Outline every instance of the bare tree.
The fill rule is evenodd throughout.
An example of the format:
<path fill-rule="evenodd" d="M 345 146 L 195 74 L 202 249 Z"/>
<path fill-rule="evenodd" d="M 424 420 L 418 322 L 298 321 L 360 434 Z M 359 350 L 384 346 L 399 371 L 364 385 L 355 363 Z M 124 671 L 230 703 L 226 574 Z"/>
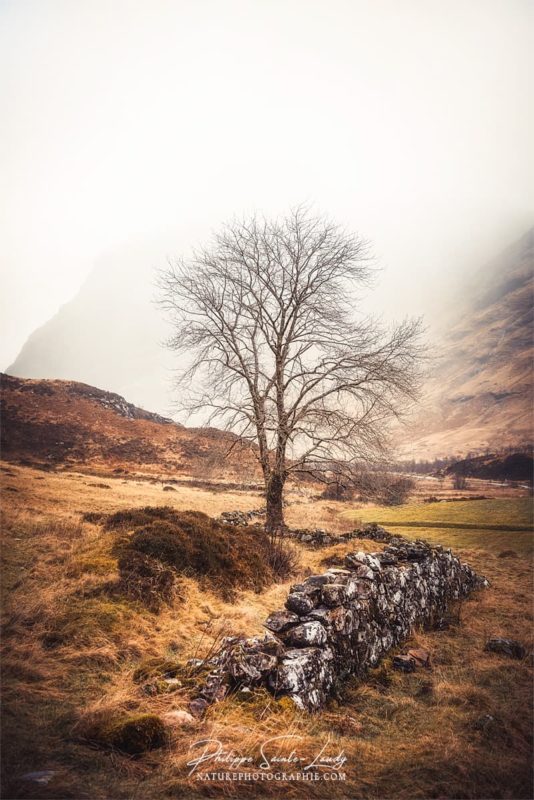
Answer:
<path fill-rule="evenodd" d="M 464 472 L 460 471 L 458 472 L 454 472 L 453 479 L 453 488 L 457 490 L 464 490 L 467 488 L 468 484 L 467 478 Z"/>
<path fill-rule="evenodd" d="M 298 208 L 281 221 L 253 218 L 225 226 L 207 249 L 197 250 L 189 260 L 171 264 L 161 277 L 162 303 L 174 322 L 174 334 L 168 345 L 190 359 L 181 377 L 181 392 L 189 394 L 188 411 L 207 411 L 206 423 L 222 426 L 254 443 L 265 483 L 268 531 L 275 535 L 283 526 L 283 487 L 291 474 L 306 471 L 318 475 L 334 461 L 348 464 L 373 459 L 383 454 L 388 426 L 417 395 L 421 349 L 419 342 L 420 321 L 408 320 L 388 331 L 357 313 L 358 301 L 353 292 L 369 284 L 372 271 L 366 242 L 325 219 L 311 215 L 307 209 Z"/>

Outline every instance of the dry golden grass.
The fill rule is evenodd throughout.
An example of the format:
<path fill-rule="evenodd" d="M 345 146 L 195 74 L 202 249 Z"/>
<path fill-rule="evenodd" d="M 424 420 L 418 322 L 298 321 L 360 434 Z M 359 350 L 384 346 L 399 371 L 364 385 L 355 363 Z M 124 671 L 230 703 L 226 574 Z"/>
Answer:
<path fill-rule="evenodd" d="M 461 605 L 461 624 L 442 632 L 415 631 L 413 642 L 431 651 L 434 668 L 407 676 L 392 671 L 389 659 L 363 683 L 348 682 L 324 712 L 310 717 L 259 691 L 248 702 L 236 695 L 211 708 L 204 719 L 191 727 L 175 729 L 166 747 L 134 760 L 113 752 L 92 749 L 78 740 L 80 724 L 96 714 L 162 713 L 175 708 L 186 708 L 192 689 L 187 681 L 174 693 L 149 696 L 134 678 L 135 670 L 149 657 L 180 661 L 206 653 L 223 633 L 258 634 L 269 611 L 283 606 L 289 583 L 272 585 L 260 594 L 244 592 L 228 604 L 190 579 L 181 579 L 177 602 L 157 615 L 108 591 L 118 575 L 112 549 L 115 534 L 81 521 L 82 512 L 109 512 L 138 505 L 170 505 L 216 515 L 223 510 L 260 507 L 261 497 L 238 492 L 214 493 L 182 486 L 164 494 L 160 485 L 105 477 L 111 489 L 98 489 L 87 475 L 43 472 L 12 466 L 2 482 L 18 491 L 4 493 L 3 570 L 4 797 L 75 798 L 253 797 L 346 798 L 530 798 L 532 660 L 511 661 L 483 650 L 488 635 L 507 635 L 532 646 L 532 562 L 522 534 L 501 531 L 497 539 L 485 531 L 417 530 L 417 534 L 448 544 L 452 539 L 461 556 L 490 579 L 492 586 Z M 299 736 L 298 753 L 311 758 L 326 744 L 329 753 L 346 752 L 345 783 L 201 783 L 188 776 L 191 743 L 210 736 L 237 753 L 254 754 L 263 740 L 281 733 Z M 320 501 L 292 492 L 287 512 L 289 523 L 343 530 L 354 525 L 341 517 L 345 505 Z M 351 548 L 349 543 L 318 551 L 302 550 L 302 573 L 319 570 L 323 559 Z M 47 787 L 20 779 L 25 772 L 47 769 L 56 773 Z M 518 550 L 522 557 L 498 557 L 503 549 Z M 360 543 L 367 550 L 378 548 L 371 542 Z M 60 630 L 64 638 L 59 645 L 54 636 Z"/>

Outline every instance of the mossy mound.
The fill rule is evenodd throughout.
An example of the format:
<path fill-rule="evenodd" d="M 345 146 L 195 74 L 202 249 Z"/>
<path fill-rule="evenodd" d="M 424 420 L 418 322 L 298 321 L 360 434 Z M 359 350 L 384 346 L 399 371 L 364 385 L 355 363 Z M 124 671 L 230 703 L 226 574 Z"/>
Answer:
<path fill-rule="evenodd" d="M 139 714 L 126 717 L 120 717 L 106 716 L 98 718 L 88 725 L 84 733 L 85 738 L 103 747 L 115 749 L 130 755 L 139 755 L 145 752 L 159 748 L 165 745 L 167 738 L 164 722 L 155 714 Z"/>
<path fill-rule="evenodd" d="M 130 549 L 126 549 L 119 558 L 118 564 L 120 577 L 119 590 L 132 599 L 141 601 L 150 611 L 158 612 L 164 603 L 170 603 L 175 594 L 176 574 L 175 570 L 167 566 L 158 559 Z"/>
<path fill-rule="evenodd" d="M 283 696 L 278 698 L 276 702 L 279 710 L 283 712 L 294 712 L 297 708 L 294 701 L 291 697 L 287 696 Z"/>
<path fill-rule="evenodd" d="M 110 515 L 103 512 L 87 512 L 82 515 L 83 521 L 95 524 L 103 524 L 106 530 L 122 530 L 133 529 L 139 526 L 149 524 L 155 519 L 164 519 L 174 514 L 175 510 L 169 506 L 147 506 L 137 508 L 123 509 Z"/>
<path fill-rule="evenodd" d="M 253 689 L 242 688 L 230 694 L 223 703 L 212 705 L 210 709 L 211 719 L 224 719 L 228 712 L 228 708 L 238 706 L 241 714 L 248 718 L 255 719 L 273 715 L 279 716 L 295 714 L 298 710 L 292 698 L 288 696 L 275 697 L 264 687 L 254 687 Z"/>
<path fill-rule="evenodd" d="M 105 522 L 104 526 L 106 530 L 130 529 L 134 529 L 140 526 L 148 525 L 156 519 L 172 519 L 176 513 L 175 509 L 169 506 L 144 506 L 146 507 L 124 509 L 110 515 L 102 515 Z"/>
<path fill-rule="evenodd" d="M 395 676 L 392 670 L 392 658 L 386 658 L 379 666 L 370 670 L 367 676 L 367 683 L 379 689 L 386 690 L 394 683 Z"/>
<path fill-rule="evenodd" d="M 149 559 L 153 559 L 178 573 L 207 581 L 210 587 L 227 599 L 231 599 L 237 589 L 251 589 L 258 592 L 274 580 L 271 551 L 268 537 L 262 529 L 224 525 L 200 512 L 178 512 L 167 507 L 148 508 L 125 510 L 111 516 L 106 523 L 106 527 L 133 526 L 135 530 L 131 536 L 116 543 L 116 551 L 120 555 L 119 566 L 121 578 L 126 578 L 126 570 L 130 568 L 133 560 L 125 555 L 135 553 Z M 155 576 L 150 576 L 149 580 L 153 581 Z"/>

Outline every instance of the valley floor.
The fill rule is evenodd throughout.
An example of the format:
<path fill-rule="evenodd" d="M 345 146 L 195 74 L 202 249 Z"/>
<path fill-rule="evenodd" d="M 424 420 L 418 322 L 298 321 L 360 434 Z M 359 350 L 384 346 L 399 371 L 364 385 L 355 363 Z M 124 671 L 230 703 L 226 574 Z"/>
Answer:
<path fill-rule="evenodd" d="M 169 505 L 181 510 L 200 510 L 214 516 L 225 510 L 246 510 L 263 505 L 259 492 L 213 491 L 180 484 L 167 491 L 153 479 L 88 475 L 81 472 L 47 472 L 5 463 L 1 467 L 3 506 L 2 582 L 3 600 L 3 798 L 75 798 L 95 800 L 213 797 L 378 798 L 531 798 L 532 714 L 532 508 L 524 491 L 494 489 L 487 500 L 412 504 L 392 509 L 316 500 L 308 488 L 290 492 L 286 519 L 291 526 L 350 530 L 360 521 L 378 521 L 397 532 L 450 546 L 492 584 L 457 608 L 460 622 L 443 631 L 415 631 L 411 644 L 430 650 L 433 668 L 405 675 L 392 670 L 390 657 L 363 682 L 347 681 L 323 712 L 309 716 L 260 692 L 249 698 L 232 696 L 210 708 L 204 718 L 187 727 L 176 727 L 167 746 L 136 759 L 86 746 L 78 735 L 80 721 L 97 711 L 161 714 L 172 709 L 186 709 L 192 690 L 187 684 L 168 694 L 149 695 L 135 679 L 135 671 L 151 657 L 182 661 L 204 655 L 223 634 L 259 634 L 268 612 L 282 606 L 291 582 L 275 584 L 260 593 L 240 592 L 235 602 L 226 602 L 190 577 L 183 577 L 175 604 L 157 614 L 108 591 L 117 578 L 117 561 L 112 551 L 115 534 L 81 519 L 85 512 L 109 512 L 143 505 Z M 213 738 L 234 754 L 258 756 L 262 743 L 283 733 L 310 762 L 324 747 L 324 755 L 345 754 L 344 780 L 307 782 L 201 782 L 187 765 L 195 742 Z M 302 575 L 320 570 L 323 559 L 355 549 L 377 550 L 376 542 L 349 543 L 318 550 L 299 549 Z M 505 636 L 523 641 L 530 655 L 516 662 L 483 650 L 489 636 Z M 51 770 L 48 784 L 22 778 L 26 773 Z M 415 500 L 436 492 L 419 483 Z M 479 494 L 488 495 L 491 487 L 476 487 Z"/>

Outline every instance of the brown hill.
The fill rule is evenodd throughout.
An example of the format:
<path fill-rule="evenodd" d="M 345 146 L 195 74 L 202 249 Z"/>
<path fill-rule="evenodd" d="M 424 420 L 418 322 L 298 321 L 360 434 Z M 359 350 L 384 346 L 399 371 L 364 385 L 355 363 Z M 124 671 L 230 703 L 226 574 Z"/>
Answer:
<path fill-rule="evenodd" d="M 501 258 L 481 271 L 472 286 L 466 288 L 456 321 L 445 335 L 435 375 L 427 387 L 424 409 L 413 428 L 405 447 L 413 457 L 426 459 L 496 450 L 531 443 L 533 438 L 533 309 L 534 229 L 503 254 Z"/>
<path fill-rule="evenodd" d="M 57 380 L 22 379 L 2 374 L 1 456 L 7 461 L 42 466 L 72 466 L 119 472 L 165 473 L 207 477 L 221 477 L 246 466 L 247 475 L 254 480 L 256 474 L 255 460 L 251 449 L 232 434 L 210 428 L 187 428 L 157 414 L 148 412 L 129 403 L 121 396 L 81 383 Z"/>

